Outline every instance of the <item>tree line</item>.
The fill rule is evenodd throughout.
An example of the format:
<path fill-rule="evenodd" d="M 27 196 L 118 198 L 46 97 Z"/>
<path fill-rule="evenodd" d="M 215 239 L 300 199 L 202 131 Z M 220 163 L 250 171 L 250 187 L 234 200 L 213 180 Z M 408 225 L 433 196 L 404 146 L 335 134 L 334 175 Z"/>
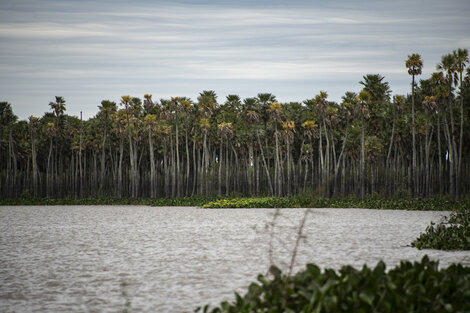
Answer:
<path fill-rule="evenodd" d="M 271 195 L 275 196 L 308 195 L 326 197 L 379 195 L 387 197 L 427 197 L 447 195 L 456 202 L 470 190 L 469 130 L 470 74 L 467 49 L 459 49 L 443 56 L 431 77 L 417 81 L 424 64 L 419 54 L 410 54 L 404 63 L 412 80 L 409 95 L 392 95 L 389 84 L 381 74 L 368 74 L 360 81 L 361 91 L 346 92 L 339 103 L 329 100 L 325 90 L 302 102 L 279 103 L 272 93 L 260 93 L 255 97 L 242 99 L 237 95 L 229 95 L 220 101 L 214 91 L 202 91 L 195 101 L 184 97 L 156 100 L 148 93 L 143 98 L 122 95 L 119 104 L 109 100 L 102 101 L 95 116 L 87 120 L 66 114 L 66 100 L 57 96 L 49 105 L 51 110 L 40 117 L 29 116 L 28 120 L 18 120 L 9 103 L 0 102 L 0 193 L 2 197 L 32 196 L 37 197 L 136 197 L 247 196 Z"/>

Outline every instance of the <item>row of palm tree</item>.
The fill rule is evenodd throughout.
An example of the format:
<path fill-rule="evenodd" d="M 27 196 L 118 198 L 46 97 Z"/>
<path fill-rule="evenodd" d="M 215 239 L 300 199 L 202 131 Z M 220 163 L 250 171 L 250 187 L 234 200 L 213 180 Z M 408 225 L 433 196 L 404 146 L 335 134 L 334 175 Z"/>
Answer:
<path fill-rule="evenodd" d="M 417 81 L 416 76 L 421 75 L 423 63 L 419 54 L 411 54 L 405 63 L 411 78 L 411 95 L 392 95 L 388 82 L 379 74 L 368 74 L 360 81 L 361 91 L 346 92 L 339 103 L 329 100 L 325 90 L 302 102 L 279 103 L 272 93 L 260 93 L 255 97 L 242 99 L 237 95 L 229 95 L 219 103 L 215 91 L 203 91 L 195 101 L 184 97 L 156 100 L 148 93 L 142 98 L 122 96 L 119 103 L 103 99 L 96 115 L 88 120 L 66 114 L 66 100 L 58 96 L 49 105 L 51 110 L 40 117 L 31 116 L 28 120 L 18 120 L 8 102 L 0 102 L 0 196 L 15 197 L 29 194 L 36 197 L 187 197 L 192 196 L 265 195 L 360 196 L 373 195 L 426 197 L 447 195 L 458 201 L 470 188 L 470 146 L 463 143 L 470 142 L 469 120 L 470 84 L 467 49 L 459 49 L 444 56 L 431 77 Z"/>

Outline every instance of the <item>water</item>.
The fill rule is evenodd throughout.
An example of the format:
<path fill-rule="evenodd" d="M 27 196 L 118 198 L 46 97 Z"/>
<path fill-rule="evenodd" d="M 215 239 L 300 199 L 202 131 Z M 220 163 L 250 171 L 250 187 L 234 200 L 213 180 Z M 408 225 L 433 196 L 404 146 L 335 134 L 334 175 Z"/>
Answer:
<path fill-rule="evenodd" d="M 269 234 L 264 227 L 272 219 L 273 209 L 241 209 L 207 210 L 193 208 L 130 206 L 30 206 L 26 207 L 0 207 L 0 312 L 125 312 L 191 312 L 195 307 L 208 303 L 216 304 L 223 300 L 232 300 L 234 290 L 242 293 L 258 273 L 266 273 L 269 262 Z M 420 260 L 425 253 L 445 266 L 456 261 L 470 266 L 469 252 L 420 251 L 408 246 L 431 221 L 438 221 L 446 212 L 387 211 L 356 209 L 313 209 L 305 227 L 306 241 L 301 244 L 294 270 L 300 270 L 307 261 L 325 267 L 339 268 L 346 263 L 359 267 L 366 263 L 373 266 L 382 258 L 390 268 L 402 259 Z M 284 209 L 276 222 L 273 261 L 286 269 L 289 263 L 297 226 L 304 213 L 304 209 Z"/>

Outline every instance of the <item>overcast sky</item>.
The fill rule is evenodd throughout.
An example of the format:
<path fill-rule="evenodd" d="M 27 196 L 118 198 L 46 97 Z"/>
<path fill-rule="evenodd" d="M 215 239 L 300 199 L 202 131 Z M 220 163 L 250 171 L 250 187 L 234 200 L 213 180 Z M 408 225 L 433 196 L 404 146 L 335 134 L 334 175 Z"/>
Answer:
<path fill-rule="evenodd" d="M 0 101 L 10 101 L 15 112 L 22 120 L 31 115 L 42 116 L 56 96 L 65 96 L 68 114 L 78 116 L 82 110 L 85 118 L 94 116 L 102 99 L 108 99 L 118 102 L 122 94 L 140 97 L 149 92 L 157 99 L 175 96 L 186 96 L 196 100 L 198 94 L 204 90 L 216 90 L 219 102 L 223 102 L 227 94 L 239 94 L 242 98 L 255 96 L 263 91 L 273 93 L 280 102 L 299 101 L 311 98 L 321 90 L 327 90 L 330 100 L 339 101 L 346 91 L 359 91 L 362 75 L 378 73 L 386 77 L 394 94 L 407 94 L 411 85 L 404 63 L 410 53 L 420 53 L 424 62 L 423 75 L 424 79 L 434 70 L 442 55 L 458 48 L 470 48 L 470 0 L 443 0 L 309 1 L 294 0 L 228 1 L 164 1 L 138 0 L 134 1 L 16 0 L 0 0 Z"/>

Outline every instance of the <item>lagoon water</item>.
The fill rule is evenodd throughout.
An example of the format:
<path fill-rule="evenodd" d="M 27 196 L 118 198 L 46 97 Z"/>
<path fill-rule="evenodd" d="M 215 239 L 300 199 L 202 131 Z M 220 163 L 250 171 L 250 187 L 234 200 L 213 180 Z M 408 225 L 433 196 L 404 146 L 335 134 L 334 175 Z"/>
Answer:
<path fill-rule="evenodd" d="M 243 293 L 249 283 L 255 280 L 258 273 L 265 273 L 269 265 L 269 243 L 271 237 L 265 226 L 272 220 L 274 209 L 200 209 L 188 207 L 102 206 L 27 206 L 23 207 L 0 207 L 0 312 L 192 312 L 195 307 L 209 303 L 216 304 L 223 300 L 232 300 L 234 291 Z M 336 269 L 347 263 L 360 268 L 363 264 L 374 265 L 380 260 L 384 260 L 389 268 L 399 263 L 401 259 L 420 260 L 426 253 L 443 267 L 457 261 L 470 266 L 469 252 L 421 251 L 408 246 L 431 221 L 439 221 L 446 212 L 391 211 L 356 209 L 313 209 L 309 214 L 305 228 L 306 239 L 301 242 L 294 270 L 302 269 L 307 262 Z M 305 209 L 283 209 L 277 219 L 273 239 L 273 262 L 287 269 L 296 237 L 297 228 Z"/>

